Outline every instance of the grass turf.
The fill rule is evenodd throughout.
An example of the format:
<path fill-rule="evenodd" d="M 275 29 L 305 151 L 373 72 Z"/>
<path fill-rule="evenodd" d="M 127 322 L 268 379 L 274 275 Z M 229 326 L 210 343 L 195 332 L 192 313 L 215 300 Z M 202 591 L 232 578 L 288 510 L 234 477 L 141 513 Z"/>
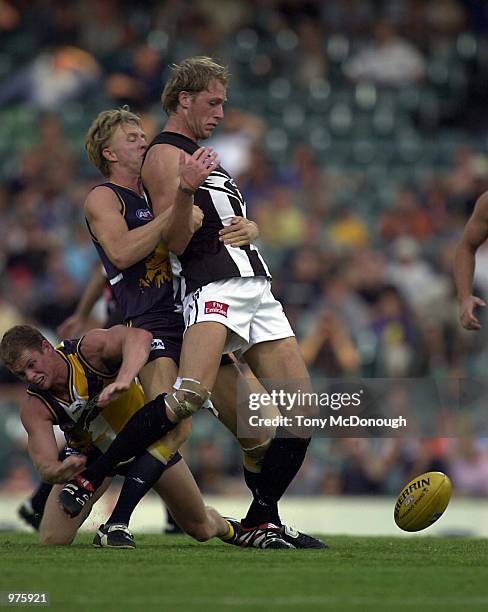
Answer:
<path fill-rule="evenodd" d="M 311 611 L 391 611 L 408 607 L 420 610 L 488 610 L 488 544 L 485 540 L 462 538 L 443 539 L 437 538 L 326 537 L 330 550 L 276 551 L 244 550 L 217 542 L 198 544 L 183 536 L 138 535 L 136 550 L 93 549 L 90 534 L 80 534 L 72 547 L 39 547 L 34 535 L 23 533 L 0 533 L 0 591 L 49 592 L 49 609 L 64 611 L 122 611 L 163 610 L 225 612 L 232 610 L 247 612 L 286 610 Z"/>

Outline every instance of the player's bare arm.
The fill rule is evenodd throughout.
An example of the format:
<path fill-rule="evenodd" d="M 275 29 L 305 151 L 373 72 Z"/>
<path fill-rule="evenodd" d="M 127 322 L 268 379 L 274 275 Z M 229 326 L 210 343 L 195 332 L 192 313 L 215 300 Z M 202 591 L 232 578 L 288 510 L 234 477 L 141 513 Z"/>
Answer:
<path fill-rule="evenodd" d="M 488 192 L 485 192 L 478 200 L 472 215 L 468 221 L 456 249 L 454 264 L 454 275 L 457 291 L 460 319 L 462 326 L 469 330 L 478 330 L 482 327 L 475 313 L 476 306 L 483 306 L 487 304 L 480 298 L 472 295 L 476 252 L 488 237 Z"/>
<path fill-rule="evenodd" d="M 260 232 L 257 224 L 250 220 L 236 215 L 232 220 L 230 225 L 224 228 L 219 231 L 219 240 L 225 244 L 230 246 L 237 247 L 247 246 L 257 239 Z"/>
<path fill-rule="evenodd" d="M 96 367 L 107 370 L 110 364 L 118 368 L 118 373 L 115 381 L 103 389 L 98 398 L 98 405 L 103 407 L 118 397 L 127 390 L 147 360 L 151 348 L 152 334 L 144 329 L 136 328 L 129 328 L 122 325 L 118 325 L 106 330 L 99 329 L 90 331 L 83 339 L 79 349 L 87 361 Z"/>
<path fill-rule="evenodd" d="M 166 243 L 170 251 L 179 254 L 183 252 L 195 231 L 193 223 L 193 194 L 203 183 L 212 171 L 218 164 L 216 153 L 209 149 L 202 147 L 196 150 L 191 156 L 170 145 L 156 145 L 149 150 L 142 168 L 142 180 L 150 195 L 154 213 L 159 214 L 169 210 L 173 205 L 170 226 L 168 230 Z"/>
<path fill-rule="evenodd" d="M 21 421 L 28 435 L 28 452 L 42 480 L 48 483 L 64 483 L 83 470 L 87 459 L 81 455 L 71 455 L 61 462 L 58 458 L 58 449 L 53 430 L 53 423 L 51 414 L 41 400 L 35 397 L 28 396 L 22 404 L 20 411 Z"/>
<path fill-rule="evenodd" d="M 129 230 L 127 224 L 120 211 L 120 202 L 112 190 L 103 186 L 99 186 L 90 193 L 85 203 L 85 214 L 92 232 L 103 248 L 112 263 L 119 269 L 125 269 L 145 258 L 152 252 L 161 240 L 166 240 L 169 229 L 169 222 L 171 215 L 171 211 L 166 211 L 162 214 L 158 215 L 151 221 L 143 226 Z"/>

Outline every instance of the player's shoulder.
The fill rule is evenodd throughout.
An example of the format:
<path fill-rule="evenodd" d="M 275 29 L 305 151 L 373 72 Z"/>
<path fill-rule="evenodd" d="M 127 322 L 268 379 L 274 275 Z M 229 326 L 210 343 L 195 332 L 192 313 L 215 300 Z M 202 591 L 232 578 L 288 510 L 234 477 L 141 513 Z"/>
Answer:
<path fill-rule="evenodd" d="M 104 183 L 94 187 L 87 195 L 84 204 L 85 212 L 89 212 L 99 208 L 101 206 L 112 203 L 118 205 L 119 200 L 114 190 L 110 187 L 108 183 Z"/>
<path fill-rule="evenodd" d="M 468 221 L 467 227 L 471 227 L 480 224 L 484 226 L 488 223 L 488 191 L 485 191 L 476 199 L 471 215 Z"/>
<path fill-rule="evenodd" d="M 115 344 L 125 337 L 129 332 L 129 328 L 121 324 L 106 329 L 96 328 L 87 332 L 79 342 L 77 348 L 77 353 L 87 362 L 98 369 L 103 369 L 104 359 L 104 355 L 107 348 Z"/>
<path fill-rule="evenodd" d="M 86 333 L 79 341 L 77 347 L 77 353 L 86 358 L 93 358 L 98 357 L 107 340 L 107 334 L 108 330 L 100 328 L 93 328 Z"/>
<path fill-rule="evenodd" d="M 475 209 L 476 209 L 483 212 L 488 214 L 488 191 L 484 191 L 477 199 L 475 205 Z"/>
<path fill-rule="evenodd" d="M 39 395 L 34 391 L 28 390 L 26 393 L 20 404 L 20 418 L 24 426 L 28 431 L 38 423 L 47 421 L 54 422 L 53 415 L 47 404 L 46 399 Z"/>
<path fill-rule="evenodd" d="M 164 170 L 167 166 L 167 164 L 174 164 L 178 162 L 180 153 L 180 149 L 172 144 L 166 143 L 155 143 L 148 149 L 143 162 L 142 171 L 143 172 L 152 166 L 161 166 Z"/>

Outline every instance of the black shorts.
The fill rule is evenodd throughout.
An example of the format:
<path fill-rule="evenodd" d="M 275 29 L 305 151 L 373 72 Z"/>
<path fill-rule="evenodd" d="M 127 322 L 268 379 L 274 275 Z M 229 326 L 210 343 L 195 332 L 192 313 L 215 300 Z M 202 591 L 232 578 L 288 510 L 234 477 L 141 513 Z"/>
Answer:
<path fill-rule="evenodd" d="M 164 357 L 171 358 L 178 366 L 179 363 L 183 334 L 185 328 L 183 318 L 180 313 L 172 312 L 167 313 L 151 313 L 140 315 L 130 320 L 128 324 L 132 327 L 145 329 L 153 334 L 153 339 L 151 345 L 151 350 L 147 362 Z"/>
<path fill-rule="evenodd" d="M 144 314 L 132 319 L 127 323 L 132 327 L 141 328 L 153 333 L 153 338 L 151 348 L 147 363 L 162 357 L 170 357 L 178 366 L 179 364 L 181 349 L 185 327 L 183 317 L 180 313 L 173 312 L 162 314 L 158 313 Z M 221 366 L 232 364 L 233 360 L 227 355 L 223 355 L 221 361 Z"/>

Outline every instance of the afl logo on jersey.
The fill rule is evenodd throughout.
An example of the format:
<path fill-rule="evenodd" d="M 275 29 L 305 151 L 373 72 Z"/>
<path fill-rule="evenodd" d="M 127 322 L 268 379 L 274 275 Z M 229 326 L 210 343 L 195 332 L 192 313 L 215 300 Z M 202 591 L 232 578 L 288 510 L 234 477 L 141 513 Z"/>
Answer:
<path fill-rule="evenodd" d="M 145 208 L 146 209 L 138 209 L 136 212 L 136 216 L 141 220 L 145 220 L 154 218 L 152 213 L 149 209 Z"/>

